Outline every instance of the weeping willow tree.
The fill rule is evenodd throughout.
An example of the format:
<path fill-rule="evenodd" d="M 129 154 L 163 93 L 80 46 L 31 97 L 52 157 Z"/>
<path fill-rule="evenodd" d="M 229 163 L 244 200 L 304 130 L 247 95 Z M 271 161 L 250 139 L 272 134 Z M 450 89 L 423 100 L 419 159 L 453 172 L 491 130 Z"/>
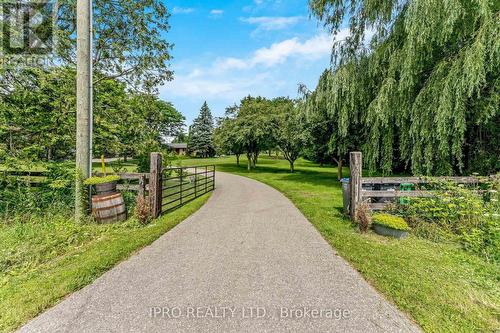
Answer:
<path fill-rule="evenodd" d="M 396 168 L 409 168 L 416 174 L 453 174 L 475 169 L 485 172 L 499 170 L 498 162 L 500 137 L 500 2 L 492 0 L 387 0 L 383 1 L 365 0 L 310 0 L 310 6 L 313 14 L 335 34 L 341 30 L 344 21 L 349 18 L 350 36 L 334 45 L 333 53 L 333 67 L 326 84 L 320 81 L 314 100 L 326 98 L 330 117 L 337 119 L 336 137 L 331 138 L 343 144 L 349 136 L 357 135 L 368 166 L 372 169 L 378 168 L 388 174 Z"/>

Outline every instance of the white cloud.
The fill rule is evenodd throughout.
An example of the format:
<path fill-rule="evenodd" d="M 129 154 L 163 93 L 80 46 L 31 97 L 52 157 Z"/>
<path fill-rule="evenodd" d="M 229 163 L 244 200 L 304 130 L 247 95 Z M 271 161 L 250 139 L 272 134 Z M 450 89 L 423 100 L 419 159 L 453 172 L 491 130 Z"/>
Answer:
<path fill-rule="evenodd" d="M 214 65 L 214 70 L 223 71 L 234 69 L 240 70 L 253 68 L 257 66 L 271 67 L 284 63 L 291 58 L 296 58 L 302 61 L 309 61 L 318 59 L 322 57 L 330 55 L 333 42 L 330 36 L 326 34 L 320 34 L 302 42 L 297 38 L 288 39 L 271 45 L 270 47 L 261 48 L 255 51 L 251 57 L 247 58 L 221 58 L 216 61 Z"/>
<path fill-rule="evenodd" d="M 333 42 L 331 36 L 322 33 L 305 40 L 297 38 L 288 39 L 256 50 L 247 57 L 223 57 L 215 59 L 213 63 L 203 66 L 186 63 L 176 70 L 174 81 L 166 84 L 161 90 L 162 96 L 177 96 L 181 98 L 191 98 L 195 99 L 200 97 L 222 101 L 231 102 L 237 101 L 249 93 L 265 95 L 280 95 L 291 84 L 295 86 L 296 82 L 291 83 L 286 79 L 295 76 L 299 83 L 301 75 L 299 70 L 316 64 L 318 60 L 324 61 L 326 67 L 330 55 Z M 296 68 L 295 73 L 290 75 L 290 68 Z"/>
<path fill-rule="evenodd" d="M 210 11 L 210 15 L 212 18 L 216 18 L 221 17 L 224 13 L 224 11 L 220 9 L 214 9 Z"/>
<path fill-rule="evenodd" d="M 192 72 L 184 76 L 182 75 L 176 75 L 174 81 L 164 86 L 160 89 L 161 95 L 172 95 L 184 97 L 190 97 L 217 98 L 229 101 L 239 100 L 250 92 L 255 91 L 257 87 L 262 87 L 273 78 L 269 73 L 258 73 L 254 75 L 246 77 L 224 76 L 207 74 L 200 76 L 196 73 Z"/>
<path fill-rule="evenodd" d="M 286 29 L 296 24 L 301 21 L 303 17 L 299 16 L 292 16 L 290 17 L 256 17 L 240 18 L 241 21 L 249 24 L 256 25 L 258 30 L 266 31 Z"/>
<path fill-rule="evenodd" d="M 178 7 L 174 7 L 172 11 L 173 14 L 188 14 L 194 12 L 194 8 L 188 8 Z"/>

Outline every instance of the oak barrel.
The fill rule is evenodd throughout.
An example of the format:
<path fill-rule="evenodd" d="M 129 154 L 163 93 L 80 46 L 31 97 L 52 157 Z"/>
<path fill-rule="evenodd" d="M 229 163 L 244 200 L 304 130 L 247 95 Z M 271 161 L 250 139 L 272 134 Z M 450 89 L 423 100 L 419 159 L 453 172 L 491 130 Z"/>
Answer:
<path fill-rule="evenodd" d="M 123 197 L 121 193 L 114 193 L 110 194 L 104 194 L 96 195 L 92 196 L 92 214 L 98 223 L 109 223 L 122 221 L 126 220 L 127 216 L 127 212 L 125 204 Z"/>
<path fill-rule="evenodd" d="M 97 194 L 112 194 L 116 192 L 117 184 L 116 180 L 111 182 L 109 182 L 100 184 L 96 184 L 95 186 Z"/>

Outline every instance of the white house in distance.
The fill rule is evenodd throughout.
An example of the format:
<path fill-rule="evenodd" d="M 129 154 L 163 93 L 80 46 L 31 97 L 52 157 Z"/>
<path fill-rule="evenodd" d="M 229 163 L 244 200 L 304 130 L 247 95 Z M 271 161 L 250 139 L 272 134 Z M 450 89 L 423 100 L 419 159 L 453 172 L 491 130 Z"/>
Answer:
<path fill-rule="evenodd" d="M 187 153 L 187 143 L 168 143 L 167 146 L 174 151 L 178 155 L 186 155 Z"/>

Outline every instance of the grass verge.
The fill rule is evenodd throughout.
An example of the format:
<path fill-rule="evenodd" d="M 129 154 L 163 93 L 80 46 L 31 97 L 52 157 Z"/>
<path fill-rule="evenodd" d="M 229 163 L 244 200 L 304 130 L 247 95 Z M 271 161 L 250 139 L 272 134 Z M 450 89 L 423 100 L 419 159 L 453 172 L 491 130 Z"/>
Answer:
<path fill-rule="evenodd" d="M 500 328 L 500 267 L 496 264 L 467 253 L 454 244 L 436 243 L 411 236 L 407 239 L 398 241 L 371 233 L 361 234 L 342 214 L 342 196 L 340 184 L 336 180 L 336 169 L 324 167 L 300 159 L 296 165 L 296 173 L 290 175 L 287 162 L 266 157 L 261 157 L 257 169 L 248 173 L 243 158 L 241 167 L 236 166 L 235 159 L 228 157 L 217 159 L 201 159 L 183 160 L 181 165 L 217 164 L 217 170 L 233 173 L 255 179 L 271 186 L 285 194 L 301 211 L 331 245 L 361 273 L 368 282 L 410 316 L 427 332 L 493 332 Z"/>
<path fill-rule="evenodd" d="M 63 216 L 46 217 L 42 220 L 24 224 L 0 225 L 0 332 L 7 332 L 17 328 L 46 309 L 54 305 L 67 295 L 86 286 L 119 262 L 127 258 L 136 251 L 148 245 L 196 211 L 209 199 L 209 193 L 172 212 L 164 215 L 147 226 L 142 226 L 133 220 L 114 225 L 78 224 Z"/>

